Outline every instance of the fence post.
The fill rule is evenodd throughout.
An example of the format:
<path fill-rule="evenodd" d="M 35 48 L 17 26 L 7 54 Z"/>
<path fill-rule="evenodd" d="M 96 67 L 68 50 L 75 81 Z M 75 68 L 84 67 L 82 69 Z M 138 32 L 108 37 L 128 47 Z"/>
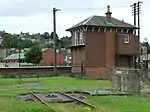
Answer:
<path fill-rule="evenodd" d="M 84 61 L 82 61 L 81 64 L 81 74 L 83 78 L 84 72 Z"/>

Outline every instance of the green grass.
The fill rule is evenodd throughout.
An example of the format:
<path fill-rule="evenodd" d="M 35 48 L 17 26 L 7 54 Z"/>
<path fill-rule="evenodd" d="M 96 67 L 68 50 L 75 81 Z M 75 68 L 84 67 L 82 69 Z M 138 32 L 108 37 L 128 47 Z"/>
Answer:
<path fill-rule="evenodd" d="M 32 91 L 39 92 L 56 91 L 70 91 L 89 90 L 93 90 L 103 88 L 109 87 L 110 85 L 109 81 L 102 81 L 98 80 L 96 81 L 92 80 L 88 80 L 73 78 L 61 76 L 59 77 L 54 77 L 44 78 L 40 78 L 40 81 L 39 81 L 44 87 L 40 89 L 32 89 L 26 88 L 21 85 L 19 85 L 20 83 L 19 79 L 4 79 L 0 79 L 0 86 L 5 86 L 6 89 L 2 90 L 0 90 L 0 95 L 12 95 L 20 93 L 24 93 Z M 37 81 L 37 78 L 23 78 L 22 81 L 22 83 L 28 82 Z M 10 86 L 13 85 L 13 88 L 6 88 Z"/>
<path fill-rule="evenodd" d="M 27 93 L 31 91 L 37 92 L 42 91 L 64 91 L 86 90 L 90 90 L 93 89 L 93 90 L 102 88 L 107 87 L 109 87 L 110 84 L 109 81 L 102 81 L 98 80 L 96 81 L 92 80 L 88 80 L 73 78 L 61 76 L 59 77 L 54 77 L 44 78 L 40 78 L 40 82 L 43 86 L 44 84 L 44 88 L 38 89 L 30 89 L 25 87 L 21 84 L 19 79 L 3 78 L 0 79 L 0 88 L 1 86 L 0 93 L 0 112 L 30 112 L 30 110 L 33 112 L 44 112 L 42 111 L 34 111 L 31 109 L 41 109 L 45 108 L 42 104 L 30 102 L 22 102 L 11 98 L 9 97 L 17 94 L 26 93 Z M 86 112 L 83 107 L 73 103 L 67 104 L 57 104 L 51 103 L 50 106 L 53 109 L 57 112 L 66 112 L 66 110 L 70 112 Z M 37 78 L 23 78 L 22 81 L 22 83 L 28 82 L 37 81 Z M 26 110 L 28 111 L 23 111 Z M 46 112 L 48 111 L 43 111 Z M 49 112 L 51 112 L 50 110 Z"/>
<path fill-rule="evenodd" d="M 86 110 L 85 108 L 74 103 L 70 103 L 62 104 L 55 103 L 57 104 L 50 104 L 53 110 L 57 111 L 55 112 L 89 112 L 87 111 Z"/>
<path fill-rule="evenodd" d="M 0 97 L 0 112 L 53 112 L 51 108 L 45 106 L 40 104 L 41 103 L 33 102 L 25 102 L 19 101 L 5 97 L 1 98 L 3 97 Z M 44 110 L 46 111 L 41 111 Z"/>
<path fill-rule="evenodd" d="M 110 85 L 109 81 L 91 80 L 87 80 L 74 78 L 61 76 L 59 77 L 40 78 L 40 83 L 44 84 L 44 88 L 38 89 L 33 89 L 25 88 L 24 86 L 20 85 L 19 86 L 20 82 L 19 79 L 9 79 L 1 78 L 0 81 L 0 86 L 5 88 L 7 89 L 0 89 L 0 112 L 31 112 L 29 111 L 35 112 L 39 112 L 34 110 L 33 109 L 43 110 L 47 107 L 39 103 L 28 102 L 24 102 L 16 100 L 9 97 L 16 94 L 25 93 L 32 91 L 36 92 L 41 91 L 47 92 L 50 91 L 64 91 L 85 90 L 93 90 L 103 88 L 108 88 Z M 96 106 L 100 111 L 98 112 L 145 112 L 149 112 L 150 98 L 138 97 L 112 96 L 92 96 L 94 97 L 89 96 L 85 101 L 90 103 Z M 74 103 L 60 104 L 62 103 L 56 104 L 58 103 L 50 103 L 49 106 L 57 112 L 87 112 L 84 108 Z M 37 81 L 37 78 L 23 78 L 21 83 L 33 81 Z M 10 87 L 8 86 L 12 86 L 12 88 Z M 23 111 L 26 110 L 28 111 Z"/>
<path fill-rule="evenodd" d="M 0 78 L 0 86 L 11 86 L 19 84 L 19 79 L 11 78 Z"/>
<path fill-rule="evenodd" d="M 93 96 L 95 97 L 90 97 L 86 100 L 89 102 L 93 104 L 94 105 L 95 105 L 105 112 L 150 112 L 149 108 L 150 104 L 150 98 L 138 97 L 133 97 L 117 96 Z"/>

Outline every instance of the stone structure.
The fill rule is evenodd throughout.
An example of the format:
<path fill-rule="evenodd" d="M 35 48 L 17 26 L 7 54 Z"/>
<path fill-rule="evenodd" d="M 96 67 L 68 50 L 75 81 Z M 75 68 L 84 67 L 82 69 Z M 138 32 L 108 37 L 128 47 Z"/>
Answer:
<path fill-rule="evenodd" d="M 149 91 L 150 91 L 150 89 L 148 89 L 150 86 L 150 79 L 148 75 L 148 70 L 136 69 L 131 69 L 121 68 L 117 68 L 112 70 L 111 80 L 112 90 L 117 91 L 126 92 L 132 94 L 143 94 L 144 91 L 145 93 Z"/>

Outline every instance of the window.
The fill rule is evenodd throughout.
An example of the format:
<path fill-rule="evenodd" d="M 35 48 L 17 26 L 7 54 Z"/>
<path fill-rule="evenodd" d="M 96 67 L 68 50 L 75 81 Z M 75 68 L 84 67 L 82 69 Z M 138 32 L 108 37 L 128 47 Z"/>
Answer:
<path fill-rule="evenodd" d="M 80 32 L 77 32 L 77 45 L 81 44 L 80 43 Z"/>
<path fill-rule="evenodd" d="M 81 32 L 80 33 L 80 44 L 83 44 L 83 39 L 84 35 L 83 34 L 85 33 Z"/>
<path fill-rule="evenodd" d="M 80 45 L 84 44 L 84 40 L 85 42 L 84 37 L 84 32 L 82 31 L 76 32 L 78 31 L 74 32 L 74 34 L 72 34 L 73 38 L 73 40 L 72 40 L 75 45 Z"/>
<path fill-rule="evenodd" d="M 124 43 L 129 43 L 130 41 L 130 36 L 125 36 L 124 39 Z"/>

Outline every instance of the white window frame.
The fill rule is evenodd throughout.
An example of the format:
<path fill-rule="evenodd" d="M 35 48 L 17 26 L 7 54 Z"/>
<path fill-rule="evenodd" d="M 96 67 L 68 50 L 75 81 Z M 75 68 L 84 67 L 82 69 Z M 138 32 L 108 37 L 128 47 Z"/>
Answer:
<path fill-rule="evenodd" d="M 74 35 L 75 40 L 74 38 L 75 42 L 74 44 L 77 45 L 77 32 L 75 30 Z"/>
<path fill-rule="evenodd" d="M 124 42 L 125 44 L 129 44 L 130 42 L 130 36 L 128 35 L 124 37 Z"/>
<path fill-rule="evenodd" d="M 80 32 L 77 32 L 77 45 L 80 45 Z"/>
<path fill-rule="evenodd" d="M 72 33 L 72 39 L 73 37 L 72 42 L 75 46 L 78 45 L 84 45 L 85 42 L 84 37 L 85 39 L 84 34 L 84 32 L 83 31 L 77 32 L 79 31 L 74 31 L 76 32 Z"/>
<path fill-rule="evenodd" d="M 83 42 L 83 31 L 81 31 L 80 34 L 80 43 L 82 46 Z"/>

